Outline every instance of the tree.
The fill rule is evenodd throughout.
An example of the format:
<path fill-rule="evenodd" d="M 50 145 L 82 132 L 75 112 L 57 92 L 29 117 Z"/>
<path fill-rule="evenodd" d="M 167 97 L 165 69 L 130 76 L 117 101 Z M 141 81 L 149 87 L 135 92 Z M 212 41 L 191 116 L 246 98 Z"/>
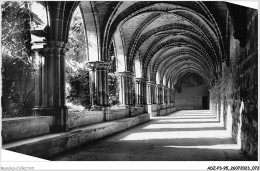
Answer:
<path fill-rule="evenodd" d="M 34 84 L 31 80 L 33 79 L 34 75 L 35 68 L 32 61 L 30 45 L 30 19 L 29 2 L 13 1 L 7 1 L 2 3 L 2 35 L 1 44 L 2 66 L 1 70 L 2 74 L 2 99 L 3 117 L 10 117 L 30 115 L 31 113 L 32 106 L 28 105 L 27 101 L 34 89 Z"/>

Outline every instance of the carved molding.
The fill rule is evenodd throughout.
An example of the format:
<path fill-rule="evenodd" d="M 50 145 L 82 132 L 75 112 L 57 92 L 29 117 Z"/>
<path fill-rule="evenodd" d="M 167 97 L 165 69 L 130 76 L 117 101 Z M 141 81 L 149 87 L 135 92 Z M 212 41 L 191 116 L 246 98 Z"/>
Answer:
<path fill-rule="evenodd" d="M 133 78 L 134 77 L 134 73 L 133 72 L 129 72 L 128 71 L 124 72 L 118 72 L 115 74 L 119 77 L 124 77 Z"/>
<path fill-rule="evenodd" d="M 102 61 L 96 61 L 92 62 L 88 62 L 87 64 L 87 67 L 92 70 L 108 70 L 108 69 L 110 66 L 110 62 Z"/>

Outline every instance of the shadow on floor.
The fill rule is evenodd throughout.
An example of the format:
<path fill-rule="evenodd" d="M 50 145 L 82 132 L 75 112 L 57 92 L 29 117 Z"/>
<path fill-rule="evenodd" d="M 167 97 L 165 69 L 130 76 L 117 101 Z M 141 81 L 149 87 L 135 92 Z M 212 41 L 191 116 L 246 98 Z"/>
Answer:
<path fill-rule="evenodd" d="M 50 160 L 75 161 L 231 161 L 246 160 L 244 156 L 240 153 L 240 150 L 227 132 L 214 117 L 202 117 L 200 111 L 188 111 L 186 114 L 185 111 L 181 111 L 162 117 L 154 118 L 149 122 L 137 126 L 116 134 L 79 147 L 64 153 L 57 156 L 53 156 Z M 185 116 L 185 121 L 174 117 L 177 113 L 179 117 Z M 194 114 L 198 114 L 199 118 L 194 118 Z M 201 121 L 198 119 L 208 119 L 205 121 Z M 209 114 L 208 110 L 203 112 Z"/>

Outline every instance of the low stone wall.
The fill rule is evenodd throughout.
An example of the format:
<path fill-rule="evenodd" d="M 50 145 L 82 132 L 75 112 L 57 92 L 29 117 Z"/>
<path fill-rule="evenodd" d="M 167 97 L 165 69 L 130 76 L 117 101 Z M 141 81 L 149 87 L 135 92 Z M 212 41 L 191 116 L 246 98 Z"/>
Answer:
<path fill-rule="evenodd" d="M 53 117 L 51 116 L 37 116 L 35 117 L 30 117 L 12 118 L 8 118 L 2 119 L 2 137 L 3 143 L 11 142 L 14 141 L 18 140 L 37 136 L 50 133 L 53 125 Z"/>
<path fill-rule="evenodd" d="M 125 118 L 130 116 L 130 109 L 118 109 L 116 110 L 112 110 L 106 114 L 106 121 L 110 121 L 118 119 Z"/>
<path fill-rule="evenodd" d="M 37 157 L 48 159 L 54 155 L 90 142 L 123 130 L 132 127 L 150 120 L 150 114 L 143 114 L 133 117 L 132 117 L 101 123 L 72 130 L 68 132 L 58 133 L 30 139 L 26 141 L 23 141 L 5 144 L 2 148 L 8 150 Z"/>
<path fill-rule="evenodd" d="M 134 114 L 134 116 L 139 115 L 143 113 L 147 113 L 145 112 L 145 108 L 143 107 L 135 107 L 133 112 Z"/>
<path fill-rule="evenodd" d="M 180 110 L 201 110 L 202 109 L 201 106 L 191 106 L 183 105 L 179 105 L 175 107 L 177 108 L 175 109 Z"/>
<path fill-rule="evenodd" d="M 131 116 L 136 116 L 145 113 L 145 107 L 131 107 L 133 108 L 125 109 L 118 109 L 103 111 L 89 111 L 75 112 L 71 112 L 69 117 L 68 120 L 68 125 L 69 129 L 72 129 L 80 127 L 98 123 L 120 119 L 125 118 Z"/>
<path fill-rule="evenodd" d="M 153 116 L 151 117 L 157 116 L 158 111 L 157 110 L 157 104 L 148 104 L 148 106 L 147 104 L 148 112 L 150 115 L 151 116 Z"/>
<path fill-rule="evenodd" d="M 102 122 L 104 121 L 104 111 L 82 111 L 80 112 L 70 112 L 68 120 L 68 128 L 70 129 L 77 128 L 83 126 L 89 125 Z"/>
<path fill-rule="evenodd" d="M 3 126 L 2 129 L 2 133 L 3 143 L 6 143 L 24 139 L 41 135 L 51 133 L 51 129 L 53 124 L 53 116 L 37 116 L 35 117 L 9 118 L 3 119 L 2 122 Z M 70 112 L 68 119 L 68 128 L 69 130 L 89 125 L 100 123 L 102 122 L 115 120 L 129 117 L 130 116 L 136 116 L 145 113 L 145 107 L 136 107 L 134 108 L 126 109 L 122 109 L 102 111 L 88 111 L 74 112 Z"/>
<path fill-rule="evenodd" d="M 173 102 L 172 104 L 149 104 L 147 105 L 148 111 L 149 114 L 153 117 L 157 116 L 161 116 L 169 114 L 175 111 L 176 111 L 176 107 L 175 109 Z"/>
<path fill-rule="evenodd" d="M 161 110 L 160 111 L 160 116 L 163 116 L 171 113 L 176 111 L 176 108 L 167 108 L 169 109 Z"/>

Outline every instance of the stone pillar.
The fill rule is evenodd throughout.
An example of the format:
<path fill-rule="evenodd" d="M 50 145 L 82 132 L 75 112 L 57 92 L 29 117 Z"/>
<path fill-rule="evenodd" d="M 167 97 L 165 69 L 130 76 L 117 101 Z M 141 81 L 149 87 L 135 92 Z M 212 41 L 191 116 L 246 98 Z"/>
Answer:
<path fill-rule="evenodd" d="M 90 98 L 92 109 L 97 110 L 104 110 L 104 107 L 108 107 L 109 106 L 108 101 L 109 90 L 108 87 L 108 72 L 109 62 L 101 61 L 96 61 L 92 62 L 88 62 L 89 72 L 89 78 L 90 94 Z"/>
<path fill-rule="evenodd" d="M 167 89 L 169 89 L 165 86 L 162 86 L 162 101 L 163 99 L 162 103 L 165 104 L 167 104 L 168 103 L 167 98 Z"/>
<path fill-rule="evenodd" d="M 158 100 L 157 103 L 160 104 L 164 103 L 163 102 L 163 89 L 162 85 L 158 84 L 157 83 L 157 87 L 158 91 L 157 89 L 158 93 L 158 98 L 157 96 Z"/>
<path fill-rule="evenodd" d="M 137 78 L 133 79 L 135 80 L 135 97 L 136 101 L 135 102 L 136 106 L 142 106 L 146 104 L 146 79 L 144 78 Z"/>
<path fill-rule="evenodd" d="M 176 91 L 177 90 L 173 89 L 173 103 L 175 103 L 175 95 Z"/>
<path fill-rule="evenodd" d="M 160 85 L 159 84 L 155 84 L 155 102 L 156 104 L 160 104 Z"/>
<path fill-rule="evenodd" d="M 134 79 L 135 83 L 135 105 L 137 106 L 141 106 L 142 104 L 142 90 L 140 89 L 142 89 L 141 85 L 142 79 L 140 78 L 136 78 Z"/>
<path fill-rule="evenodd" d="M 167 88 L 167 104 L 168 104 L 172 103 L 170 101 L 170 88 Z"/>
<path fill-rule="evenodd" d="M 161 104 L 165 104 L 165 86 L 163 84 L 161 87 Z"/>
<path fill-rule="evenodd" d="M 118 72 L 117 75 L 118 75 L 119 87 L 119 96 L 120 106 L 125 107 L 129 107 L 133 105 L 133 95 L 132 91 L 133 83 L 133 78 L 134 76 L 132 72 Z"/>
<path fill-rule="evenodd" d="M 151 81 L 147 81 L 147 87 L 146 85 L 147 91 L 146 89 L 147 99 L 147 104 L 153 104 L 153 95 L 154 91 L 152 91 L 152 82 Z"/>
<path fill-rule="evenodd" d="M 147 97 L 146 99 L 147 95 L 147 90 L 146 86 L 147 88 L 147 83 L 148 79 L 146 78 L 142 78 L 142 86 L 141 84 L 142 88 L 142 93 L 143 91 L 142 95 L 143 103 L 142 104 L 146 105 L 147 103 Z"/>
<path fill-rule="evenodd" d="M 49 41 L 44 48 L 39 50 L 39 54 L 36 58 L 38 67 L 37 76 L 35 83 L 36 84 L 35 89 L 35 106 L 33 109 L 33 116 L 54 116 L 54 125 L 51 131 L 56 132 L 67 131 L 67 108 L 65 105 L 65 77 L 64 42 L 60 41 Z"/>
<path fill-rule="evenodd" d="M 170 89 L 170 103 L 173 103 L 173 89 Z"/>

